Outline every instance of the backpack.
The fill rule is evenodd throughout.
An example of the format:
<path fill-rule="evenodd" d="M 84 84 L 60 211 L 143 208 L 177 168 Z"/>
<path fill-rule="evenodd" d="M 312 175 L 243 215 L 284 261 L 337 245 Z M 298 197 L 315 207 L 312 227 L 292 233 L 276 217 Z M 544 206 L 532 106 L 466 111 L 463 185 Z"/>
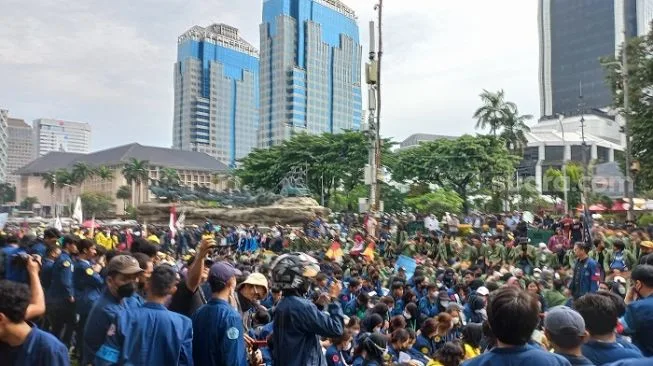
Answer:
<path fill-rule="evenodd" d="M 623 270 L 626 266 L 624 259 L 624 255 L 623 252 L 619 252 L 621 253 L 615 254 L 613 261 L 610 264 L 610 268 L 613 269 Z"/>

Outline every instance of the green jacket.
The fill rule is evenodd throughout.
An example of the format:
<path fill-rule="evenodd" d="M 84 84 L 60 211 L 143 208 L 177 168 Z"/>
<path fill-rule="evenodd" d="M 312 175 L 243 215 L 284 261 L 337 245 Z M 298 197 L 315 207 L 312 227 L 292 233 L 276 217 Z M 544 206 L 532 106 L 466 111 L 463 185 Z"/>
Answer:
<path fill-rule="evenodd" d="M 490 246 L 491 245 L 486 245 L 481 248 L 482 256 L 486 258 L 488 265 L 492 266 L 497 265 L 502 265 L 506 260 L 506 251 L 505 247 L 501 244 L 496 243 L 494 247 Z"/>
<path fill-rule="evenodd" d="M 534 247 L 530 245 L 526 245 L 525 257 L 529 265 L 533 266 L 536 262 L 536 251 Z M 523 257 L 524 252 L 521 245 L 517 245 L 512 250 L 512 255 L 511 262 L 514 264 L 518 264 Z"/>
<path fill-rule="evenodd" d="M 599 263 L 602 267 L 605 273 L 609 273 L 610 269 L 609 265 L 611 261 L 610 259 L 609 261 L 609 256 L 611 255 L 612 251 L 606 248 L 602 251 L 604 252 L 603 259 L 602 263 Z M 594 259 L 598 264 L 599 260 L 599 254 L 598 249 L 597 251 L 596 248 L 591 250 L 588 254 L 590 258 Z"/>
<path fill-rule="evenodd" d="M 478 257 L 478 253 L 476 248 L 470 244 L 464 243 L 460 252 L 459 256 L 461 261 L 468 261 L 474 263 Z"/>
<path fill-rule="evenodd" d="M 456 251 L 452 242 L 448 245 L 442 243 L 438 245 L 436 253 L 436 261 L 446 262 L 448 260 L 456 257 Z"/>
<path fill-rule="evenodd" d="M 552 253 L 549 251 L 538 251 L 536 257 L 536 266 L 540 268 L 546 266 L 550 268 L 554 266 L 557 262 L 557 256 Z"/>
<path fill-rule="evenodd" d="M 561 305 L 563 305 L 567 302 L 567 298 L 565 295 L 558 291 L 551 289 L 553 290 L 545 290 L 543 296 L 549 308 Z"/>

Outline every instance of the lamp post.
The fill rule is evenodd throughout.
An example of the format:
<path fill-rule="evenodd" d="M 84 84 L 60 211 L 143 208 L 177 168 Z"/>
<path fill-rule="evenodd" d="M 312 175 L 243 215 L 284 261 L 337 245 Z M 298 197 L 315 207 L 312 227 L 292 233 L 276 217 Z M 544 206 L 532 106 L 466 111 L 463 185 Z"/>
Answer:
<path fill-rule="evenodd" d="M 623 10 L 624 22 L 623 31 L 624 43 L 622 47 L 622 73 L 623 95 L 623 104 L 624 132 L 626 140 L 625 165 L 625 172 L 626 182 L 624 190 L 629 202 L 629 206 L 627 214 L 627 220 L 634 220 L 634 181 L 631 175 L 631 160 L 632 158 L 630 129 L 629 122 L 629 102 L 628 79 L 628 63 L 627 52 L 628 36 L 627 27 L 628 21 L 627 2 L 623 1 Z"/>
<path fill-rule="evenodd" d="M 562 138 L 563 150 L 562 172 L 563 178 L 563 189 L 564 211 L 566 216 L 569 212 L 568 201 L 568 187 L 566 169 L 566 155 L 567 157 L 566 150 L 566 143 L 565 136 L 564 127 L 562 122 L 564 118 L 564 115 L 560 114 L 558 116 L 558 121 L 560 126 Z"/>

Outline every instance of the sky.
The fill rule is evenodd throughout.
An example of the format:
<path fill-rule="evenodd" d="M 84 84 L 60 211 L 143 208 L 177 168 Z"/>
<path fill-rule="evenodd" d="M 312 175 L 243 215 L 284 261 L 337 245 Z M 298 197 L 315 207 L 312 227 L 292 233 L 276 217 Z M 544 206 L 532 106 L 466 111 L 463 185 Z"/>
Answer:
<path fill-rule="evenodd" d="M 90 123 L 92 128 L 92 151 L 134 142 L 146 145 L 170 147 L 172 142 L 173 82 L 177 37 L 194 25 L 206 26 L 215 23 L 225 23 L 237 27 L 245 39 L 258 48 L 262 0 L 96 0 L 74 1 L 50 0 L 0 0 L 0 108 L 9 110 L 10 117 L 24 119 L 29 123 L 38 118 L 52 118 Z M 383 33 L 381 134 L 399 141 L 414 133 L 457 135 L 474 132 L 473 112 L 480 106 L 479 94 L 485 89 L 493 91 L 504 89 L 507 99 L 516 103 L 523 114 L 539 115 L 537 0 L 468 0 L 464 1 L 424 0 L 385 0 L 383 14 Z M 364 59 L 368 53 L 368 22 L 376 17 L 373 0 L 343 0 L 357 13 Z"/>

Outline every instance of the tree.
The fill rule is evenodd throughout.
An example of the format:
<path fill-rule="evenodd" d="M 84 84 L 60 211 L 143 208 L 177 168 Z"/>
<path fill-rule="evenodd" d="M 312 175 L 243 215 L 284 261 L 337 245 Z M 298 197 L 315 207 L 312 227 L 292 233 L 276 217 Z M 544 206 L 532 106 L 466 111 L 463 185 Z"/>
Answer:
<path fill-rule="evenodd" d="M 100 166 L 95 169 L 94 174 L 97 177 L 102 181 L 108 181 L 114 178 L 114 175 L 112 169 L 106 166 Z"/>
<path fill-rule="evenodd" d="M 512 102 L 505 101 L 505 94 L 503 90 L 500 90 L 494 93 L 484 89 L 480 95 L 483 105 L 474 112 L 473 118 L 477 119 L 476 129 L 484 129 L 489 126 L 490 133 L 496 136 L 498 131 L 500 130 L 506 117 L 513 111 L 517 110 L 516 105 Z"/>
<path fill-rule="evenodd" d="M 84 162 L 76 162 L 73 166 L 71 172 L 72 179 L 71 184 L 73 185 L 77 185 L 81 186 L 86 180 L 94 176 L 95 170 L 91 166 Z"/>
<path fill-rule="evenodd" d="M 24 210 L 31 210 L 33 207 L 33 205 L 39 203 L 39 201 L 37 197 L 26 197 L 26 198 L 22 200 L 20 204 L 20 208 Z"/>
<path fill-rule="evenodd" d="M 583 172 L 583 168 L 578 163 L 571 163 L 566 166 L 568 207 L 572 209 L 578 206 L 581 202 Z M 553 168 L 546 169 L 544 176 L 545 178 L 542 188 L 543 192 L 554 194 L 560 199 L 564 198 L 565 181 L 561 170 Z"/>
<path fill-rule="evenodd" d="M 320 135 L 298 134 L 281 144 L 267 149 L 256 149 L 240 161 L 240 167 L 234 172 L 242 184 L 252 189 L 264 189 L 279 192 L 281 182 L 292 170 L 300 170 L 305 173 L 305 183 L 314 197 L 319 200 L 323 195 L 326 202 L 330 202 L 330 196 L 340 190 L 349 191 L 359 185 L 364 175 L 364 169 L 368 161 L 368 150 L 370 146 L 370 138 L 363 132 L 345 131 L 337 134 L 324 134 Z M 392 145 L 389 140 L 383 140 L 382 145 L 382 155 L 387 156 Z"/>
<path fill-rule="evenodd" d="M 85 215 L 94 216 L 97 218 L 110 217 L 115 210 L 115 206 L 113 202 L 113 198 L 107 194 L 94 192 L 83 192 L 80 196 L 85 213 Z"/>
<path fill-rule="evenodd" d="M 528 141 L 525 134 L 531 129 L 524 123 L 532 119 L 532 115 L 520 115 L 516 107 L 513 109 L 509 109 L 504 119 L 501 123 L 502 130 L 499 136 L 506 141 L 506 146 L 513 154 L 521 156 L 523 154 L 523 150 L 527 145 Z"/>
<path fill-rule="evenodd" d="M 8 183 L 0 183 L 0 203 L 14 202 L 16 198 L 16 187 Z"/>
<path fill-rule="evenodd" d="M 126 180 L 129 185 L 135 185 L 137 190 L 136 199 L 131 199 L 135 206 L 141 202 L 142 183 L 147 181 L 149 178 L 149 162 L 146 160 L 138 160 L 132 157 L 129 162 L 125 166 L 122 171 L 122 173 Z"/>
<path fill-rule="evenodd" d="M 41 177 L 45 188 L 49 190 L 52 197 L 53 196 L 54 198 L 54 193 L 57 186 L 57 172 L 53 171 L 45 173 L 41 176 Z"/>
<path fill-rule="evenodd" d="M 632 151 L 632 158 L 640 162 L 640 170 L 635 176 L 635 189 L 644 191 L 653 188 L 653 142 L 653 88 L 650 87 L 653 83 L 653 29 L 647 35 L 630 39 L 627 46 L 628 62 L 628 83 L 629 111 L 628 118 L 630 130 Z M 621 63 L 621 58 L 610 57 L 602 59 L 606 73 L 607 80 L 613 91 L 613 106 L 623 111 L 623 69 Z"/>
<path fill-rule="evenodd" d="M 116 194 L 116 198 L 119 199 L 123 200 L 123 211 L 126 210 L 126 202 L 132 198 L 132 191 L 130 186 L 124 185 L 120 186 Z"/>
<path fill-rule="evenodd" d="M 179 186 L 181 182 L 178 171 L 172 168 L 162 168 L 159 172 L 159 184 L 164 187 L 170 188 Z"/>
<path fill-rule="evenodd" d="M 418 146 L 406 150 L 402 150 L 393 155 L 388 165 L 394 180 L 401 182 L 434 184 L 441 188 L 450 189 L 456 192 L 463 200 L 463 210 L 467 213 L 469 206 L 468 197 L 486 187 L 494 191 L 499 190 L 503 192 L 514 172 L 514 165 L 518 159 L 510 154 L 502 140 L 491 136 L 473 136 L 465 135 L 456 139 L 441 139 L 422 143 Z"/>
<path fill-rule="evenodd" d="M 439 217 L 446 212 L 455 213 L 460 213 L 463 208 L 463 200 L 456 192 L 445 189 L 437 189 L 435 191 L 414 197 L 405 199 L 407 206 L 417 212 L 424 214 L 430 214 L 432 213 Z"/>

